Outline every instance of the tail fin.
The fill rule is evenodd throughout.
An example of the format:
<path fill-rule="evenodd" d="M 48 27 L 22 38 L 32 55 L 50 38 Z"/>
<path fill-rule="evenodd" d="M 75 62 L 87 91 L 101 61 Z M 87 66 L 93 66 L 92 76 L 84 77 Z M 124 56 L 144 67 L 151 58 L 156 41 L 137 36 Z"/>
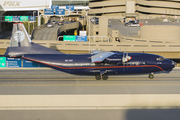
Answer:
<path fill-rule="evenodd" d="M 11 40 L 10 47 L 20 47 L 27 46 L 31 46 L 31 40 L 27 32 L 26 31 L 25 27 L 24 27 L 23 23 L 14 23 L 13 26 L 12 35 Z"/>
<path fill-rule="evenodd" d="M 11 38 L 10 47 L 8 47 L 4 55 L 5 56 L 7 56 L 14 57 L 12 56 L 19 57 L 25 54 L 64 54 L 60 52 L 43 46 L 33 43 L 28 35 L 24 26 L 22 23 L 14 23 L 13 26 L 12 34 Z"/>

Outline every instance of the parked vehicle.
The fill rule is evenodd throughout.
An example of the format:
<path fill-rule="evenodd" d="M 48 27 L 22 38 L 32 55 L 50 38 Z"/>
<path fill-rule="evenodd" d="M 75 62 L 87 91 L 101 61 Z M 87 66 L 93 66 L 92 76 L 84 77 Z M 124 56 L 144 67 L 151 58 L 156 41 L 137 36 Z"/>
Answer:
<path fill-rule="evenodd" d="M 63 25 L 63 22 L 58 22 L 58 25 Z"/>
<path fill-rule="evenodd" d="M 73 18 L 72 17 L 71 22 L 75 22 L 76 20 L 77 19 Z"/>
<path fill-rule="evenodd" d="M 99 18 L 98 17 L 94 17 L 90 19 L 93 24 L 99 24 Z"/>
<path fill-rule="evenodd" d="M 47 26 L 48 27 L 50 28 L 53 27 L 51 23 L 48 23 Z"/>
<path fill-rule="evenodd" d="M 54 20 L 53 19 L 52 24 L 55 24 L 57 22 Z"/>
<path fill-rule="evenodd" d="M 119 19 L 119 22 L 124 23 L 125 22 L 125 18 L 121 19 Z"/>
<path fill-rule="evenodd" d="M 126 26 L 134 26 L 139 27 L 140 25 L 138 21 L 134 20 L 130 21 L 129 21 L 124 24 Z"/>

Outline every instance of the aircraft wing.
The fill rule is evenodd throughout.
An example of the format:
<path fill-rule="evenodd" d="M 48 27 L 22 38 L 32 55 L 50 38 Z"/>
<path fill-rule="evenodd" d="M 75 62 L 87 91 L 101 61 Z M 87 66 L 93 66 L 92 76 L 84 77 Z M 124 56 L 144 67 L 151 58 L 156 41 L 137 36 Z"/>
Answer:
<path fill-rule="evenodd" d="M 98 54 L 104 52 L 106 51 L 98 50 L 92 50 L 91 53 L 96 54 Z"/>
<path fill-rule="evenodd" d="M 99 51 L 99 53 L 92 56 L 91 57 L 91 62 L 96 63 L 100 63 L 101 62 L 106 58 L 116 53 L 112 52 L 104 51 Z"/>

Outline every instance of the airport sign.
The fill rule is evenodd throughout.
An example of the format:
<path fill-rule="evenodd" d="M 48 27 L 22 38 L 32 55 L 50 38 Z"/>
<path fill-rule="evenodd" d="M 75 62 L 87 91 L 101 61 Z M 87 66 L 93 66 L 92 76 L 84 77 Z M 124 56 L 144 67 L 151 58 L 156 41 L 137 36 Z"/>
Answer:
<path fill-rule="evenodd" d="M 20 21 L 28 21 L 28 19 L 29 21 L 28 16 L 20 16 Z"/>
<path fill-rule="evenodd" d="M 44 15 L 54 15 L 54 10 L 51 8 L 45 8 L 44 11 Z"/>
<path fill-rule="evenodd" d="M 55 14 L 58 15 L 65 15 L 65 9 L 56 9 Z"/>
<path fill-rule="evenodd" d="M 6 67 L 6 57 L 0 57 L 0 68 L 2 68 Z"/>
<path fill-rule="evenodd" d="M 54 12 L 55 10 L 60 8 L 59 7 L 58 5 L 51 5 L 51 10 L 52 8 Z"/>
<path fill-rule="evenodd" d="M 11 21 L 12 23 L 13 19 L 13 16 L 5 16 L 5 21 Z"/>
<path fill-rule="evenodd" d="M 87 36 L 76 36 L 76 41 L 81 42 L 87 42 Z"/>
<path fill-rule="evenodd" d="M 75 41 L 76 39 L 75 35 L 63 35 L 63 41 Z"/>
<path fill-rule="evenodd" d="M 10 68 L 16 68 L 21 67 L 21 59 L 19 58 L 6 58 L 6 66 Z"/>
<path fill-rule="evenodd" d="M 38 67 L 38 64 L 32 61 L 26 60 L 23 59 L 23 67 Z"/>
<path fill-rule="evenodd" d="M 79 35 L 82 36 L 86 36 L 86 31 L 79 31 Z"/>
<path fill-rule="evenodd" d="M 20 16 L 13 16 L 13 21 L 15 21 L 19 22 L 20 20 Z"/>
<path fill-rule="evenodd" d="M 34 16 L 29 16 L 29 21 L 36 21 L 36 16 L 32 17 Z"/>
<path fill-rule="evenodd" d="M 72 5 L 67 5 L 66 8 L 66 10 L 74 11 L 74 6 Z"/>

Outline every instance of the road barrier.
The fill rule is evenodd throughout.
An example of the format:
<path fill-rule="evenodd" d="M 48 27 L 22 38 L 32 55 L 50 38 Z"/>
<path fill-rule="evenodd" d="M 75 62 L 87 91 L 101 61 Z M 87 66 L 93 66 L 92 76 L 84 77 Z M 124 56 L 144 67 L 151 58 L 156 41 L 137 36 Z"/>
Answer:
<path fill-rule="evenodd" d="M 55 41 L 45 40 L 47 41 L 39 40 L 34 40 L 33 42 L 50 48 L 55 47 L 56 47 L 56 50 L 83 50 L 87 51 L 89 50 L 88 46 L 91 46 L 91 50 L 98 49 L 106 50 L 107 51 L 111 50 L 115 50 L 119 51 L 121 47 L 121 50 L 132 51 L 143 52 L 141 51 L 148 52 L 180 52 L 180 48 L 179 50 L 180 44 L 174 43 L 166 43 L 162 44 L 161 42 L 146 41 L 149 43 L 141 42 L 130 42 L 132 43 L 126 42 L 123 43 L 119 42 L 91 42 L 79 42 L 61 41 Z M 6 49 L 10 44 L 10 40 L 5 39 L 1 39 L 0 44 L 0 48 L 2 49 Z M 127 39 L 127 41 L 130 41 L 130 39 Z M 125 39 L 127 38 L 122 38 Z M 135 40 L 137 39 L 132 39 Z M 108 47 L 109 46 L 111 47 Z"/>
<path fill-rule="evenodd" d="M 0 95 L 1 102 L 0 103 L 0 109 L 3 110 L 11 110 L 11 109 L 15 110 L 24 109 L 28 110 L 45 109 L 140 109 L 138 108 L 146 109 L 150 108 L 151 109 L 179 109 L 180 107 L 180 95 L 178 94 L 118 94 L 110 95 L 112 94 L 96 95 L 95 94 L 89 95 L 85 94 L 83 95 Z"/>

